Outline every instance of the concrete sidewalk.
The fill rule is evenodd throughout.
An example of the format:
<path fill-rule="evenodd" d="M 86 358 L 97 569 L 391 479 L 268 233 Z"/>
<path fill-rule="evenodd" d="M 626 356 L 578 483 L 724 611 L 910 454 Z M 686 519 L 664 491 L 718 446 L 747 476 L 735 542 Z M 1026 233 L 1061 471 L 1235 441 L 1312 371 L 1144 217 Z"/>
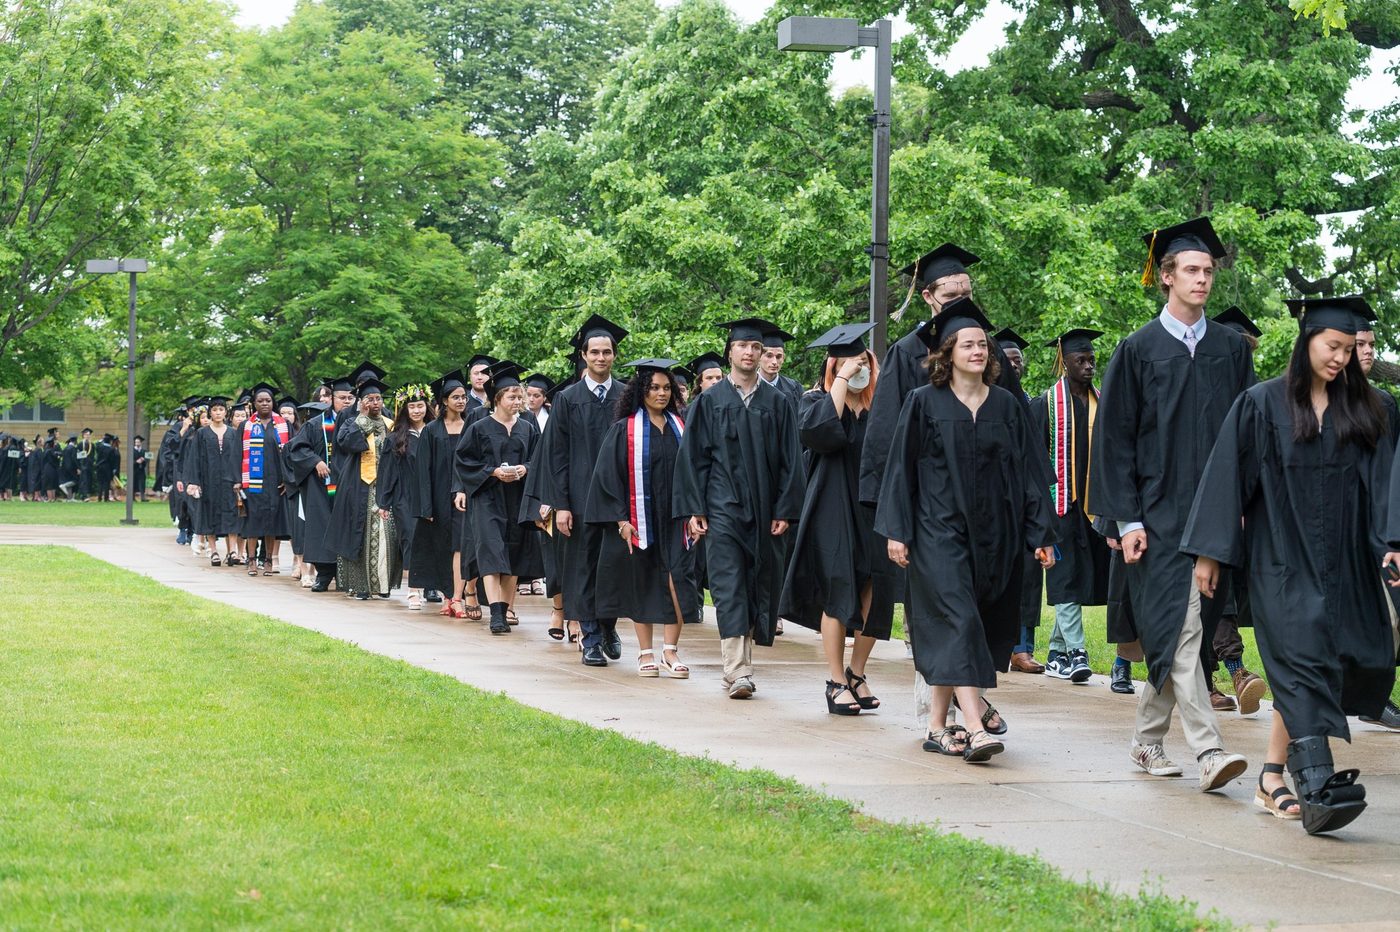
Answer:
<path fill-rule="evenodd" d="M 604 669 L 584 668 L 574 647 L 547 638 L 547 600 L 521 596 L 516 605 L 523 624 L 507 637 L 491 637 L 485 625 L 407 611 L 401 592 L 390 601 L 354 602 L 337 593 L 311 594 L 284 577 L 250 579 L 238 569 L 211 568 L 174 544 L 172 530 L 33 527 L 0 525 L 0 544 L 64 544 L 169 585 L 330 635 L 557 714 L 695 755 L 773 771 L 850 802 L 877 818 L 928 824 L 1042 857 L 1070 877 L 1104 882 L 1130 894 L 1142 887 L 1193 900 L 1235 922 L 1292 927 L 1345 925 L 1400 929 L 1400 735 L 1354 722 L 1353 744 L 1334 747 L 1339 766 L 1360 766 L 1371 807 L 1355 824 L 1332 837 L 1307 837 L 1297 824 L 1277 821 L 1253 807 L 1253 790 L 1268 733 L 1268 716 L 1222 716 L 1225 741 L 1252 761 L 1248 774 L 1217 794 L 1203 795 L 1196 788 L 1194 765 L 1175 726 L 1166 749 L 1187 771 L 1186 779 L 1154 779 L 1137 770 L 1127 756 L 1136 700 L 1110 693 L 1102 676 L 1081 687 L 1042 677 L 1008 674 L 992 697 L 1010 725 L 1006 753 L 981 767 L 923 752 L 913 712 L 913 669 L 900 642 L 880 645 L 867 673 L 883 709 L 849 718 L 827 715 L 822 694 L 825 668 L 815 634 L 792 626 L 774 648 L 754 651 L 759 693 L 749 702 L 730 701 L 720 689 L 718 636 L 713 623 L 687 627 L 680 652 L 693 671 L 691 680 L 641 679 L 635 674 L 635 641 L 624 629 L 624 660 Z"/>

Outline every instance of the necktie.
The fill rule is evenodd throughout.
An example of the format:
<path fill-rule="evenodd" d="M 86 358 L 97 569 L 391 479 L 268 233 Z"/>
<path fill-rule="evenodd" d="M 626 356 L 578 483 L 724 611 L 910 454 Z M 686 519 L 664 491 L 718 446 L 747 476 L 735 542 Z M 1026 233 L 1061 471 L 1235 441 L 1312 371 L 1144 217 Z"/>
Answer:
<path fill-rule="evenodd" d="M 1197 343 L 1197 337 L 1193 327 L 1188 327 L 1184 333 L 1183 340 L 1190 354 L 1193 358 Z"/>
<path fill-rule="evenodd" d="M 606 392 L 606 388 L 602 385 L 598 385 L 595 390 L 598 397 L 600 401 L 605 400 Z"/>

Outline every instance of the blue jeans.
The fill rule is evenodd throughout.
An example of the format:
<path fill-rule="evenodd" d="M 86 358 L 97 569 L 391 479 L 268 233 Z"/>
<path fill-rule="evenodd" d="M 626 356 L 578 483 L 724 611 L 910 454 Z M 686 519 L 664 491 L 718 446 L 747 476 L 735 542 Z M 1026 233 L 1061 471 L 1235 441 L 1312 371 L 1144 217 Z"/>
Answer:
<path fill-rule="evenodd" d="M 1054 605 L 1055 619 L 1049 646 L 1050 650 L 1065 653 L 1071 650 L 1084 649 L 1085 643 L 1081 606 L 1075 603 L 1063 603 Z"/>
<path fill-rule="evenodd" d="M 605 635 L 616 630 L 616 618 L 610 619 L 586 619 L 580 621 L 580 626 L 583 646 L 585 650 L 591 647 L 601 647 L 605 639 Z"/>
<path fill-rule="evenodd" d="M 1025 653 L 1034 654 L 1035 650 L 1035 627 L 1022 626 L 1020 629 L 1020 641 L 1013 649 L 1013 653 Z"/>

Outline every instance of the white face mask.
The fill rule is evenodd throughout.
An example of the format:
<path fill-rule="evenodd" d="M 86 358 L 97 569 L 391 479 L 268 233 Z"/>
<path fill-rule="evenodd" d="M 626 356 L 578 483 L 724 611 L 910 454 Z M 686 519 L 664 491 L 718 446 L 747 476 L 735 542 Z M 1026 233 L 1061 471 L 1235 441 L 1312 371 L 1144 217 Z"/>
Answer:
<path fill-rule="evenodd" d="M 861 366 L 856 373 L 849 377 L 847 383 L 849 388 L 856 391 L 862 391 L 870 384 L 870 369 L 865 366 Z"/>

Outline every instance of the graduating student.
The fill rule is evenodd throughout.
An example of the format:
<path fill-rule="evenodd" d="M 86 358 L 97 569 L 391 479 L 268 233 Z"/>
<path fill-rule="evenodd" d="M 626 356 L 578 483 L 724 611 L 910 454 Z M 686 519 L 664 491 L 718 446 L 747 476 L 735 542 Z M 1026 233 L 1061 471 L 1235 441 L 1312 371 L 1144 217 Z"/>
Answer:
<path fill-rule="evenodd" d="M 291 439 L 291 426 L 274 409 L 275 387 L 261 382 L 250 391 L 254 413 L 243 423 L 241 434 L 241 457 L 240 492 L 243 514 L 241 535 L 248 547 L 248 575 L 255 575 L 260 570 L 265 577 L 280 574 L 279 557 L 280 541 L 290 537 L 286 508 L 285 487 L 292 483 L 283 451 Z M 254 566 L 256 541 L 263 544 L 264 559 Z"/>
<path fill-rule="evenodd" d="M 775 327 L 765 334 L 762 341 L 764 346 L 759 368 L 760 377 L 768 384 L 778 390 L 796 405 L 804 391 L 803 386 L 795 380 L 781 374 L 786 358 L 786 343 L 794 337 L 790 334 Z"/>
<path fill-rule="evenodd" d="M 687 679 L 691 670 L 679 659 L 678 646 L 683 623 L 698 621 L 701 607 L 694 581 L 693 561 L 685 518 L 672 516 L 673 473 L 686 427 L 680 415 L 679 389 L 673 372 L 676 360 L 651 358 L 627 363 L 634 371 L 615 412 L 616 421 L 604 438 L 593 477 L 585 514 L 586 522 L 603 526 L 604 533 L 597 574 L 611 583 L 598 591 L 596 605 L 601 614 L 632 619 L 639 646 L 638 676 L 658 677 L 663 668 L 672 678 Z M 653 638 L 655 625 L 663 625 L 664 637 L 660 663 L 656 660 Z"/>
<path fill-rule="evenodd" d="M 237 555 L 240 530 L 238 492 L 241 451 L 239 433 L 227 423 L 228 397 L 214 396 L 207 399 L 209 424 L 197 429 L 187 456 L 181 456 L 182 479 L 192 504 L 194 532 L 207 546 L 211 565 L 218 566 L 224 561 L 231 566 L 241 565 L 242 561 Z M 221 560 L 217 543 L 218 538 L 226 539 L 227 553 Z"/>
<path fill-rule="evenodd" d="M 1350 739 L 1347 714 L 1380 714 L 1395 682 L 1395 648 L 1386 600 L 1376 569 L 1386 559 L 1385 522 L 1393 451 L 1386 432 L 1386 416 L 1353 355 L 1359 317 L 1374 317 L 1364 298 L 1346 297 L 1287 302 L 1301 325 L 1286 375 L 1251 387 L 1231 406 L 1200 482 L 1180 546 L 1183 555 L 1196 557 L 1195 583 L 1206 597 L 1215 594 L 1222 565 L 1248 568 L 1250 597 L 1259 608 L 1254 630 L 1274 697 L 1275 717 L 1256 796 L 1259 806 L 1284 819 L 1301 819 L 1308 834 L 1335 830 L 1355 819 L 1366 805 L 1357 770 L 1335 771 L 1328 739 Z M 1290 794 L 1283 780 L 1284 758 L 1298 788 Z"/>
<path fill-rule="evenodd" d="M 378 487 L 379 505 L 393 513 L 399 534 L 401 559 L 404 566 L 411 567 L 412 543 L 419 511 L 416 455 L 420 434 L 433 416 L 431 401 L 433 389 L 427 384 L 407 384 L 395 391 L 393 397 L 395 415 L 383 458 L 379 464 Z M 423 591 L 410 585 L 408 597 L 408 609 L 418 612 L 423 607 Z"/>
<path fill-rule="evenodd" d="M 119 471 L 119 455 L 113 445 L 114 437 L 109 433 L 105 433 L 95 447 L 93 461 L 94 482 L 99 501 L 112 501 L 112 484 Z"/>
<path fill-rule="evenodd" d="M 1088 506 L 1088 478 L 1091 473 L 1091 440 L 1098 409 L 1098 393 L 1093 383 L 1096 359 L 1092 340 L 1102 335 L 1100 331 L 1075 327 L 1045 344 L 1056 349 L 1055 381 L 1047 391 L 1032 402 L 1031 415 L 1038 450 L 1046 450 L 1052 479 L 1051 491 L 1059 551 L 1057 564 L 1044 574 L 1047 602 L 1054 607 L 1055 617 L 1044 675 L 1081 684 L 1091 678 L 1081 607 L 1107 604 L 1110 547 L 1092 528 Z M 1112 675 L 1131 679 L 1131 669 L 1116 664 Z"/>
<path fill-rule="evenodd" d="M 828 713 L 848 715 L 880 707 L 865 677 L 866 662 L 877 640 L 888 640 L 892 626 L 893 606 L 900 579 L 874 529 L 874 508 L 859 501 L 858 489 L 860 462 L 869 416 L 869 406 L 878 382 L 878 363 L 862 339 L 872 324 L 842 324 L 832 328 L 807 347 L 828 352 L 819 389 L 804 393 L 798 405 L 799 440 L 810 453 L 805 499 L 793 541 L 791 562 L 783 585 L 780 614 L 821 634 L 828 667 L 825 692 Z M 855 637 L 849 665 L 844 658 L 847 635 Z"/>
<path fill-rule="evenodd" d="M 347 376 L 327 380 L 325 384 L 331 396 L 331 409 L 308 419 L 283 452 L 293 481 L 297 485 L 302 514 L 306 522 L 304 562 L 312 564 L 315 570 L 315 580 L 309 588 L 314 592 L 326 592 L 335 576 L 337 555 L 333 541 L 327 540 L 337 488 L 337 473 L 340 465 L 336 452 L 336 430 L 342 415 L 353 417 L 353 410 L 347 411 L 355 402 L 353 381 Z"/>
<path fill-rule="evenodd" d="M 360 379 L 355 389 L 357 400 L 354 411 L 347 410 L 338 422 L 334 447 L 339 453 L 336 475 L 337 496 L 327 533 L 327 543 L 337 555 L 337 579 L 356 599 L 367 600 L 372 594 L 387 598 L 391 590 L 398 587 L 402 578 L 401 556 L 394 517 L 378 498 L 378 472 L 386 453 L 386 443 L 392 423 L 382 412 L 383 395 L 387 387 L 372 374 Z"/>
<path fill-rule="evenodd" d="M 490 608 L 490 630 L 493 635 L 509 634 L 510 624 L 507 613 L 516 578 L 535 578 L 543 572 L 536 527 L 520 520 L 523 491 L 529 461 L 540 436 L 534 425 L 519 416 L 526 402 L 521 380 L 522 367 L 506 359 L 491 366 L 485 387 L 491 400 L 490 415 L 475 418 L 462 436 L 455 453 L 456 484 L 467 497 L 465 515 L 471 531 L 466 537 L 474 551 L 469 557 L 483 583 Z"/>
<path fill-rule="evenodd" d="M 73 500 L 73 491 L 79 481 L 79 462 L 77 458 L 77 437 L 69 436 L 60 453 L 58 488 L 65 496 L 66 500 Z"/>
<path fill-rule="evenodd" d="M 489 369 L 498 362 L 496 358 L 486 354 L 478 353 L 471 358 L 463 368 L 468 377 L 470 389 L 467 398 L 466 413 L 478 408 L 487 409 L 491 408 L 491 400 L 487 388 L 489 377 Z"/>
<path fill-rule="evenodd" d="M 722 356 L 713 352 L 706 352 L 696 357 L 686 364 L 686 368 L 694 374 L 694 381 L 691 401 L 705 390 L 720 382 L 724 377 L 724 368 L 726 361 Z"/>
<path fill-rule="evenodd" d="M 144 436 L 136 435 L 133 440 L 131 482 L 133 487 L 133 495 L 144 503 L 147 499 L 148 468 L 150 461 L 150 451 L 146 449 Z"/>
<path fill-rule="evenodd" d="M 285 517 L 287 533 L 293 556 L 292 576 L 294 580 L 302 581 L 303 569 L 304 537 L 304 520 L 300 515 L 299 493 L 296 484 L 290 481 L 290 474 L 284 476 L 282 484 L 281 497 Z M 285 422 L 290 436 L 294 437 L 298 432 L 302 418 L 300 414 L 302 409 L 294 399 L 283 397 L 276 402 L 275 409 Z"/>
<path fill-rule="evenodd" d="M 1030 674 L 1042 674 L 1046 668 L 1035 659 L 1035 632 L 1040 624 L 1043 572 L 1033 553 L 1027 552 L 1022 587 L 1020 636 L 1011 656 L 1008 670 Z M 1001 349 L 1011 369 L 1019 379 L 1024 379 L 1026 366 L 1024 351 L 1030 344 L 1012 328 L 1004 327 L 991 337 Z"/>
<path fill-rule="evenodd" d="M 242 426 L 247 419 L 252 405 L 251 390 L 245 390 L 240 392 L 234 403 L 229 409 L 227 417 L 229 423 L 241 432 Z"/>
<path fill-rule="evenodd" d="M 526 408 L 520 415 L 532 424 L 542 434 L 550 416 L 550 396 L 556 384 L 554 380 L 543 373 L 535 372 L 525 377 L 523 383 L 526 399 Z"/>
<path fill-rule="evenodd" d="M 710 586 L 720 630 L 724 685 L 731 699 L 749 699 L 754 692 L 752 644 L 772 645 L 782 587 L 784 550 L 782 538 L 801 512 L 804 484 L 795 408 L 784 395 L 758 377 L 764 335 L 775 328 L 764 320 L 748 318 L 720 325 L 728 330 L 726 349 L 731 368 L 729 376 L 703 391 L 687 411 L 687 429 L 676 469 L 673 515 L 689 518 L 691 537 L 705 537 Z"/>
<path fill-rule="evenodd" d="M 465 515 L 454 503 L 454 452 L 467 423 L 463 416 L 468 404 L 467 379 L 460 370 L 453 370 L 431 384 L 440 407 L 439 416 L 424 427 L 420 434 L 416 455 L 416 477 L 417 523 L 413 534 L 409 578 L 409 587 L 450 593 L 439 614 L 461 619 L 481 620 L 481 613 L 474 589 L 469 594 L 471 604 L 464 604 L 464 585 L 457 548 L 461 540 Z"/>
<path fill-rule="evenodd" d="M 95 500 L 96 492 L 94 473 L 96 446 L 92 440 L 93 432 L 91 428 L 83 428 L 80 433 L 81 437 L 77 445 L 76 457 L 78 469 L 78 495 L 81 501 Z"/>
<path fill-rule="evenodd" d="M 992 338 L 997 342 L 1011 367 L 1019 378 L 1024 379 L 1026 365 L 1024 351 L 1030 344 L 1012 328 L 1004 327 L 995 333 Z"/>
<path fill-rule="evenodd" d="M 22 449 L 14 443 L 18 440 L 7 434 L 0 433 L 0 500 L 10 500 L 18 469 L 18 465 L 22 458 Z"/>
<path fill-rule="evenodd" d="M 613 423 L 616 409 L 624 388 L 612 375 L 618 346 L 628 331 L 594 313 L 577 331 L 571 341 L 586 366 L 578 381 L 555 395 L 550 423 L 540 450 L 541 475 L 536 494 L 541 504 L 553 510 L 555 534 L 563 534 L 561 583 L 565 618 L 580 622 L 584 665 L 602 666 L 621 657 L 621 642 L 616 630 L 616 617 L 602 614 L 597 605 L 597 568 L 605 530 L 584 520 L 589 488 L 603 438 Z"/>
<path fill-rule="evenodd" d="M 1150 283 L 1153 265 L 1166 304 L 1161 314 L 1118 344 L 1104 379 L 1090 455 L 1096 467 L 1089 478 L 1091 510 L 1117 523 L 1134 617 L 1148 664 L 1148 682 L 1140 696 L 1131 755 L 1135 765 L 1155 776 L 1180 776 L 1182 769 L 1168 759 L 1162 746 L 1174 707 L 1179 708 L 1187 744 L 1199 764 L 1199 787 L 1204 792 L 1219 789 L 1248 769 L 1245 757 L 1226 752 L 1204 680 L 1201 658 L 1202 642 L 1211 638 L 1222 607 L 1218 600 L 1203 596 L 1193 582 L 1191 558 L 1178 550 L 1196 488 L 1228 409 L 1254 379 L 1247 345 L 1233 330 L 1207 319 L 1203 311 L 1224 249 L 1207 218 L 1199 218 L 1145 235 L 1150 257 L 1143 283 Z"/>
<path fill-rule="evenodd" d="M 522 497 L 520 521 L 533 523 L 542 533 L 541 553 L 544 570 L 544 594 L 552 599 L 551 621 L 546 633 L 553 639 L 563 641 L 567 635 L 569 642 L 581 645 L 581 633 L 576 619 L 565 622 L 562 590 L 563 552 L 567 539 L 555 530 L 553 510 L 539 499 L 540 479 L 548 471 L 541 466 L 546 449 L 545 438 L 548 430 L 541 430 L 541 442 L 537 444 L 527 468 Z M 552 403 L 555 395 L 578 380 L 577 374 L 562 382 L 554 384 L 545 392 L 548 404 L 543 410 L 552 412 Z M 550 419 L 546 418 L 544 423 L 547 428 Z"/>
<path fill-rule="evenodd" d="M 1032 548 L 1043 568 L 1054 566 L 1051 512 L 1025 406 L 1019 399 L 995 385 L 998 374 L 985 316 L 969 297 L 948 304 L 941 313 L 915 331 L 931 351 L 929 384 L 909 394 L 895 431 L 878 500 L 875 531 L 888 540 L 887 553 L 896 565 L 908 569 L 909 597 L 905 623 L 911 627 L 915 667 L 933 690 L 925 749 L 981 763 L 1005 748 L 989 731 L 1005 732 L 1005 722 L 979 691 L 997 687 L 996 676 L 1018 635 L 1023 552 Z M 943 727 L 953 699 L 972 721 L 983 707 L 981 728 Z"/>

